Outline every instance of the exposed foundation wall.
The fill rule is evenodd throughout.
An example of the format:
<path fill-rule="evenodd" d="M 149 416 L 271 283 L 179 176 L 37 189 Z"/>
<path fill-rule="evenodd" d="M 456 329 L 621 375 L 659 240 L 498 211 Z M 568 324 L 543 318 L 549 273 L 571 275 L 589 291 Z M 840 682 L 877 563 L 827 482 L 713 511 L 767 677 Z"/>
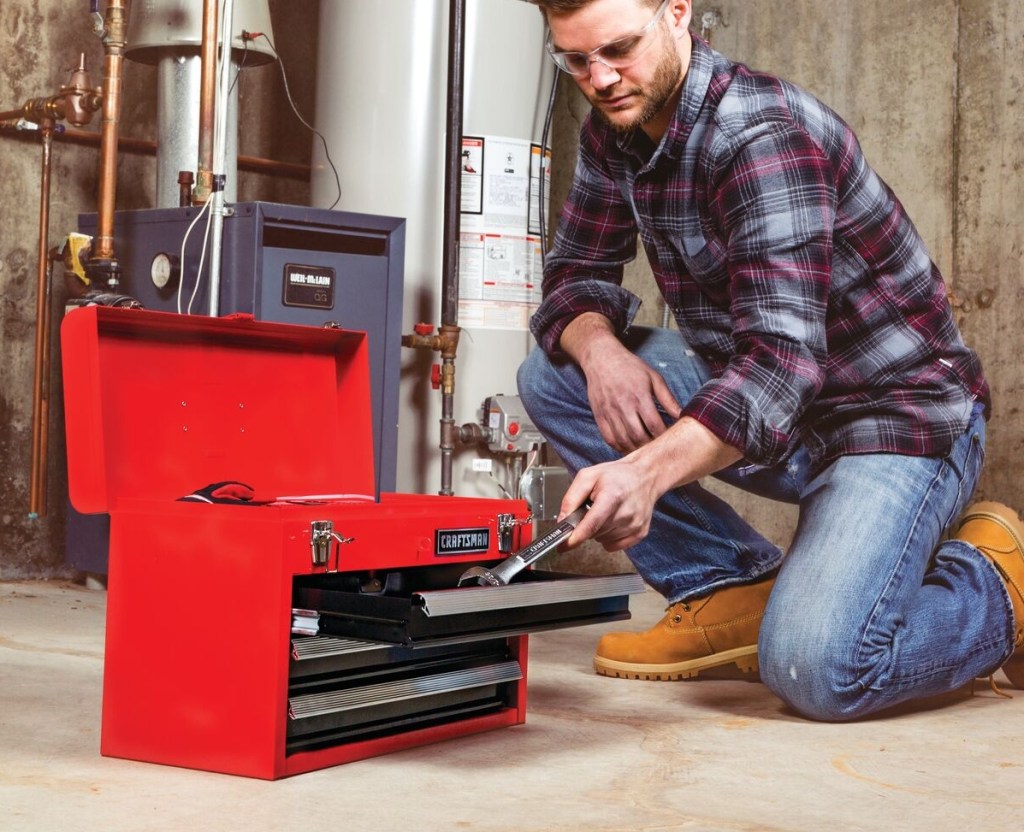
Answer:
<path fill-rule="evenodd" d="M 51 385 L 47 511 L 43 518 L 28 517 L 39 221 L 41 147 L 37 141 L 17 138 L 3 130 L 0 134 L 0 548 L 0 579 L 71 576 L 65 561 L 65 509 L 67 486 L 57 332 L 68 290 L 59 271 L 54 274 L 52 325 L 54 345 Z M 0 10 L 0 112 L 19 108 L 27 99 L 55 95 L 84 52 L 95 85 L 102 83 L 102 46 L 91 30 L 87 3 L 70 3 L 65 0 L 2 0 Z M 239 154 L 309 165 L 311 136 L 290 111 L 276 64 L 243 70 L 239 82 Z M 284 61 L 294 101 L 307 121 L 313 122 L 313 74 L 316 61 L 318 0 L 269 0 L 276 46 Z M 54 141 L 49 232 L 51 246 L 60 246 L 66 234 L 77 229 L 78 213 L 96 211 L 98 150 L 59 141 Z M 121 135 L 155 141 L 155 69 L 126 61 Z M 122 152 L 118 168 L 117 209 L 153 207 L 156 169 L 152 155 Z M 307 205 L 309 194 L 307 181 L 242 171 L 237 184 L 239 201 L 264 200 Z M 97 131 L 101 118 L 96 114 L 89 129 Z"/>
<path fill-rule="evenodd" d="M 980 0 L 893 0 L 850 3 L 839 0 L 724 0 L 696 5 L 696 26 L 705 12 L 717 11 L 722 22 L 709 31 L 715 47 L 739 61 L 782 75 L 819 95 L 854 126 L 870 159 L 907 205 L 956 297 L 966 338 L 981 353 L 997 399 L 981 496 L 1024 508 L 1017 484 L 1017 456 L 1024 443 L 1024 418 L 1017 403 L 1022 384 L 1018 368 L 1024 340 L 1015 318 L 1022 292 L 1019 263 L 1024 242 L 1017 216 L 1022 200 L 1024 28 L 1019 4 Z M 27 518 L 39 184 L 39 145 L 0 135 L 0 554 L 0 578 L 65 576 L 63 503 L 66 491 L 60 405 L 59 354 L 54 353 L 47 517 L 35 520 Z M 99 83 L 102 51 L 88 27 L 87 5 L 54 0 L 2 0 L 0 14 L 0 110 L 16 108 L 28 98 L 52 94 L 65 82 L 81 51 Z M 308 163 L 310 138 L 290 114 L 277 70 L 269 66 L 243 72 L 240 91 L 241 154 Z M 270 0 L 276 46 L 283 57 L 296 103 L 311 122 L 316 45 L 316 0 Z M 76 226 L 78 212 L 95 210 L 96 151 L 57 142 L 54 151 L 51 245 Z M 563 78 L 555 123 L 554 205 L 561 203 L 573 168 L 575 137 L 587 105 Z M 126 68 L 124 135 L 153 139 L 153 70 L 130 63 Z M 118 208 L 151 206 L 156 172 L 151 158 L 125 153 L 119 167 Z M 796 514 L 773 503 L 735 494 L 739 509 L 769 537 L 784 545 L 792 531 Z M 305 183 L 263 175 L 241 174 L 238 198 L 305 203 L 309 197 Z M 658 325 L 663 313 L 642 258 L 629 272 L 628 286 L 645 298 L 640 321 Z M 589 553 L 580 563 L 588 568 L 618 568 L 622 560 Z M 60 278 L 54 289 L 54 333 L 65 293 Z"/>

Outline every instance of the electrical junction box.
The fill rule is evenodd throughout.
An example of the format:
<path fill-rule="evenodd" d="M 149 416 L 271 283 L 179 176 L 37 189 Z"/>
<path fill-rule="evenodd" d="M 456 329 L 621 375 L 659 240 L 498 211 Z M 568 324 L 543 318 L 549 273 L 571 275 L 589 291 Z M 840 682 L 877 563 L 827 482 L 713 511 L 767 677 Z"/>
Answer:
<path fill-rule="evenodd" d="M 525 471 L 520 480 L 520 493 L 530 507 L 535 521 L 555 520 L 558 515 L 561 502 L 572 480 L 567 469 L 561 466 L 532 466 Z"/>

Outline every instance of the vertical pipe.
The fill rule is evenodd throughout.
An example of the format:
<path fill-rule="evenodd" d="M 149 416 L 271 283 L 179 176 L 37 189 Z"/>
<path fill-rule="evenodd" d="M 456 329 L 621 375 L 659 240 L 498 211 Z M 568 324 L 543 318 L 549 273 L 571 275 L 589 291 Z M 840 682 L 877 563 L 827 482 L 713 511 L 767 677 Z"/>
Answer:
<path fill-rule="evenodd" d="M 100 261 L 109 261 L 114 259 L 113 233 L 117 172 L 118 133 L 121 109 L 122 91 L 122 71 L 127 19 L 126 0 L 108 0 L 105 21 L 103 98 L 99 171 L 98 225 L 96 240 L 93 248 L 92 259 Z"/>
<path fill-rule="evenodd" d="M 218 9 L 217 0 L 204 0 L 203 7 L 202 36 L 200 55 L 201 59 L 199 129 L 197 172 L 196 186 L 193 195 L 193 201 L 198 204 L 203 203 L 211 196 L 212 188 L 214 141 L 214 124 L 216 81 L 216 65 L 218 18 Z"/>
<path fill-rule="evenodd" d="M 35 354 L 33 397 L 32 440 L 29 498 L 29 512 L 32 517 L 46 516 L 49 385 L 50 275 L 48 249 L 48 233 L 51 179 L 53 120 L 42 119 L 39 126 L 42 140 L 42 168 L 40 194 Z"/>
<path fill-rule="evenodd" d="M 215 172 L 211 208 L 211 239 L 209 297 L 208 310 L 211 317 L 218 316 L 222 257 L 225 170 L 228 122 L 232 38 L 231 33 L 233 18 L 233 0 L 223 0 L 223 17 L 221 21 L 220 40 L 219 88 L 216 95 L 214 142 L 214 158 Z"/>
<path fill-rule="evenodd" d="M 463 112 L 463 88 L 465 33 L 465 0 L 451 0 L 449 14 L 447 85 L 447 107 L 443 233 L 444 243 L 442 263 L 442 338 L 451 346 L 442 351 L 442 413 L 440 422 L 441 482 L 440 495 L 453 495 L 452 480 L 453 458 L 455 442 L 454 400 L 455 382 L 455 362 L 459 333 L 458 329 L 459 257 L 461 201 L 461 155 Z"/>
<path fill-rule="evenodd" d="M 443 225 L 444 245 L 442 267 L 442 324 L 455 326 L 458 320 L 458 281 L 461 197 L 461 152 L 463 117 L 463 86 L 465 39 L 465 0 L 451 0 L 449 19 L 445 168 L 445 184 Z"/>

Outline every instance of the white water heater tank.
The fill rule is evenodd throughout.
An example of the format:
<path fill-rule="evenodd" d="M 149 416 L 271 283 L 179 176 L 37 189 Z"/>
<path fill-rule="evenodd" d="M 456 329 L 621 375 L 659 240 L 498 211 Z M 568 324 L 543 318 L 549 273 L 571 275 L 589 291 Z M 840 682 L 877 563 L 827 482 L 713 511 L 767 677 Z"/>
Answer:
<path fill-rule="evenodd" d="M 536 198 L 541 169 L 539 145 L 554 67 L 544 52 L 545 27 L 538 8 L 522 0 L 466 0 L 459 326 L 462 330 L 456 367 L 455 423 L 476 422 L 483 399 L 494 394 L 515 394 L 515 370 L 534 344 L 526 324 L 540 294 L 540 250 Z M 347 0 L 321 3 L 316 120 L 340 179 L 339 209 L 407 218 L 403 333 L 419 322 L 441 323 L 445 130 L 449 0 Z M 430 365 L 441 358 L 418 349 L 403 351 L 399 424 L 397 490 L 433 494 L 440 489 L 440 392 L 430 388 Z M 494 496 L 498 485 L 486 469 L 485 448 L 457 448 L 451 485 L 456 494 Z M 332 205 L 338 194 L 335 175 L 315 140 L 312 203 L 320 208 Z"/>

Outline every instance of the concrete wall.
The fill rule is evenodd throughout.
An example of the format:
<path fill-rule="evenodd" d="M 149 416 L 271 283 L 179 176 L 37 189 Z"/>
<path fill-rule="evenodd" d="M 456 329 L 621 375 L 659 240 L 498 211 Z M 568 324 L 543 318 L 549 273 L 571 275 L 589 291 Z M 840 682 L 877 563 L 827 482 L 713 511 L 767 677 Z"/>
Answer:
<path fill-rule="evenodd" d="M 0 579 L 69 576 L 64 554 L 66 484 L 59 350 L 54 350 L 51 383 L 47 514 L 37 519 L 28 516 L 40 194 L 40 146 L 35 140 L 0 131 L 0 536 Z M 102 81 L 102 47 L 90 28 L 88 4 L 59 0 L 3 0 L 0 11 L 0 112 L 20 107 L 27 99 L 55 95 L 84 52 L 96 86 Z M 239 81 L 240 154 L 308 164 L 312 138 L 291 113 L 275 63 L 243 71 Z M 282 57 L 296 105 L 308 122 L 313 120 L 318 0 L 269 0 L 276 48 Z M 76 230 L 78 213 L 96 211 L 97 150 L 57 141 L 53 151 L 50 245 L 60 245 L 68 232 Z M 122 136 L 155 140 L 155 73 L 152 67 L 126 62 Z M 151 208 L 155 193 L 155 161 L 150 155 L 123 153 L 118 166 L 117 208 Z M 308 182 L 274 175 L 241 172 L 238 183 L 239 201 L 262 200 L 307 204 L 309 195 Z M 54 345 L 67 292 L 62 274 L 54 275 L 52 327 Z M 98 130 L 99 115 L 87 129 Z"/>
<path fill-rule="evenodd" d="M 717 12 L 722 22 L 709 32 L 716 48 L 756 68 L 775 72 L 810 89 L 843 115 L 857 131 L 870 159 L 906 204 L 955 294 L 965 336 L 981 353 L 997 399 L 981 495 L 1024 508 L 1017 486 L 1016 457 L 1024 442 L 1018 364 L 1024 341 L 1014 321 L 1021 294 L 1019 262 L 1024 241 L 1016 215 L 1024 187 L 1022 165 L 1024 22 L 1020 3 L 989 0 L 893 0 L 849 3 L 842 0 L 725 0 L 695 3 L 697 26 L 704 12 Z M 0 579 L 67 575 L 63 554 L 65 482 L 57 355 L 54 360 L 48 516 L 39 520 L 27 517 L 39 183 L 39 146 L 0 134 Z M 4 0 L 0 7 L 0 111 L 20 106 L 25 99 L 55 93 L 84 51 L 98 82 L 102 53 L 87 24 L 86 5 L 54 0 Z M 307 163 L 311 141 L 290 115 L 277 72 L 269 66 L 242 73 L 240 153 Z M 288 69 L 291 90 L 307 120 L 312 114 L 317 0 L 271 0 L 276 43 Z M 54 242 L 75 227 L 78 212 L 95 210 L 96 151 L 59 142 L 54 149 L 54 187 L 50 229 Z M 564 195 L 573 164 L 575 136 L 586 107 L 570 82 L 561 84 L 554 136 L 557 166 L 553 184 L 555 205 Z M 130 64 L 126 73 L 124 134 L 153 139 L 152 70 Z M 148 207 L 152 201 L 154 173 L 149 157 L 123 154 L 119 171 L 118 207 Z M 303 182 L 243 173 L 238 198 L 304 203 L 309 195 Z M 743 512 L 772 539 L 784 544 L 794 527 L 794 513 L 757 499 L 733 494 Z M 659 323 L 662 309 L 642 258 L 629 272 L 628 285 L 645 298 L 641 321 Z M 54 332 L 65 289 L 58 278 L 54 291 Z"/>

